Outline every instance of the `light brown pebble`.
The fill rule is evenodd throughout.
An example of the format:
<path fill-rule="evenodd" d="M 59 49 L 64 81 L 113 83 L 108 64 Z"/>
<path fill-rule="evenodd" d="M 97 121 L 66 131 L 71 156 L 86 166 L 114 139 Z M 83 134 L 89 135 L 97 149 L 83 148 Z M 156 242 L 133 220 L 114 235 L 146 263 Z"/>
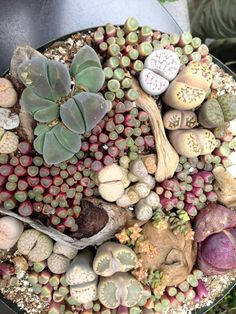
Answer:
<path fill-rule="evenodd" d="M 8 80 L 4 78 L 0 78 L 0 106 L 5 108 L 9 108 L 14 106 L 16 104 L 17 98 L 17 94 L 11 82 Z"/>

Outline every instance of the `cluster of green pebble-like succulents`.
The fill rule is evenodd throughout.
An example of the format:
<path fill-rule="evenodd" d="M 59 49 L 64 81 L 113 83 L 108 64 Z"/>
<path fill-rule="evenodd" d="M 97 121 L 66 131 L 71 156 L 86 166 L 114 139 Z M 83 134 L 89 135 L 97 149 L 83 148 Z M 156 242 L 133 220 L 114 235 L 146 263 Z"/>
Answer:
<path fill-rule="evenodd" d="M 22 63 L 18 68 L 18 74 L 21 80 L 27 88 L 23 91 L 20 102 L 27 112 L 31 114 L 35 120 L 39 122 L 34 131 L 36 138 L 34 142 L 34 147 L 38 153 L 42 154 L 47 164 L 56 164 L 69 159 L 80 150 L 81 144 L 81 135 L 93 129 L 104 116 L 109 109 L 109 105 L 102 96 L 97 93 L 103 85 L 105 77 L 98 56 L 94 50 L 88 46 L 83 46 L 75 56 L 69 72 L 66 66 L 59 62 L 41 57 L 36 57 Z"/>

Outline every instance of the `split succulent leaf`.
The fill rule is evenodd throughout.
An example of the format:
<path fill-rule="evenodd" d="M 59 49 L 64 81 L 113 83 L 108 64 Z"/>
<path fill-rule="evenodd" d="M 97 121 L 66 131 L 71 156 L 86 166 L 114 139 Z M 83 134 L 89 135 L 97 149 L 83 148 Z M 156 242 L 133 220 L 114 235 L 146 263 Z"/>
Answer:
<path fill-rule="evenodd" d="M 89 46 L 83 46 L 78 52 L 75 56 L 72 63 L 70 70 L 70 74 L 75 78 L 76 84 L 86 87 L 89 91 L 94 92 L 98 92 L 104 84 L 105 79 L 105 75 L 102 68 L 99 58 L 95 51 Z"/>
<path fill-rule="evenodd" d="M 30 88 L 27 88 L 23 91 L 20 102 L 21 106 L 23 106 L 25 110 L 31 114 L 34 118 L 36 120 L 40 122 L 50 122 L 53 120 L 58 118 L 58 106 L 55 102 L 41 97 L 34 93 Z M 50 114 L 49 118 L 47 115 L 41 120 L 40 115 L 41 111 L 47 110 L 51 110 L 51 108 L 53 113 L 56 107 L 57 111 L 55 115 Z M 38 114 L 38 118 L 37 116 L 36 114 Z"/>
<path fill-rule="evenodd" d="M 34 93 L 40 97 L 54 101 L 58 100 L 63 96 L 69 95 L 70 89 L 70 76 L 67 67 L 61 63 L 53 60 L 48 60 L 44 58 L 39 57 L 35 57 L 22 63 L 18 68 L 18 74 L 23 83 Z"/>

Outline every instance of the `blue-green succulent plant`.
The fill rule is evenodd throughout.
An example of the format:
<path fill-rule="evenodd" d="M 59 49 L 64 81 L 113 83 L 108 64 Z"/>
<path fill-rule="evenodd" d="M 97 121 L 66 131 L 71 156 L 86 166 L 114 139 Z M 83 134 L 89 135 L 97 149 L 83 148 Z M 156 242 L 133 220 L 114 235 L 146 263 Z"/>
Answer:
<path fill-rule="evenodd" d="M 32 115 L 35 120 L 39 122 L 34 131 L 36 138 L 34 141 L 34 146 L 37 152 L 43 155 L 44 159 L 47 164 L 56 164 L 69 159 L 80 150 L 81 144 L 81 135 L 93 129 L 109 110 L 109 104 L 101 95 L 97 93 L 103 85 L 105 79 L 99 58 L 94 50 L 90 46 L 85 46 L 78 51 L 74 58 L 69 71 L 65 65 L 57 61 L 51 60 L 41 57 L 36 57 L 22 63 L 18 68 L 18 74 L 21 80 L 27 88 L 23 91 L 20 102 L 24 109 Z M 71 80 L 75 82 L 72 84 Z"/>

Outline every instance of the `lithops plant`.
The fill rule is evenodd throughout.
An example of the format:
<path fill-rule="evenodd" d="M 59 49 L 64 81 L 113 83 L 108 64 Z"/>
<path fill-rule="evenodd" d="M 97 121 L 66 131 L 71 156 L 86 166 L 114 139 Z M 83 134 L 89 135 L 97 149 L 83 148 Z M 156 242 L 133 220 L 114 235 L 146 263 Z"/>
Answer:
<path fill-rule="evenodd" d="M 14 88 L 11 82 L 8 80 L 4 78 L 0 78 L 0 106 L 5 108 L 9 108 L 14 106 L 16 104 L 17 98 L 17 93 Z"/>
<path fill-rule="evenodd" d="M 27 88 L 23 91 L 20 102 L 24 109 L 32 115 L 34 119 L 40 123 L 36 128 L 34 132 L 37 137 L 34 142 L 34 146 L 37 152 L 43 155 L 45 161 L 49 164 L 54 164 L 69 159 L 80 150 L 81 144 L 81 134 L 88 132 L 101 120 L 110 108 L 110 104 L 100 95 L 95 93 L 102 87 L 104 80 L 104 76 L 98 56 L 91 47 L 85 46 L 75 55 L 70 72 L 68 70 L 66 66 L 59 62 L 40 57 L 36 57 L 22 63 L 18 68 L 18 75 Z M 76 84 L 71 91 L 71 81 L 70 74 L 73 76 Z M 86 92 L 77 93 L 82 90 L 86 90 Z"/>
<path fill-rule="evenodd" d="M 216 99 L 210 99 L 201 105 L 198 115 L 199 121 L 202 126 L 209 128 L 214 128 L 222 126 L 225 123 L 231 121 L 236 118 L 236 96 L 231 94 L 225 94 L 220 96 Z"/>
<path fill-rule="evenodd" d="M 217 99 L 220 105 L 223 112 L 225 122 L 227 122 L 233 120 L 235 117 L 236 119 L 236 95 L 230 94 L 226 94 L 219 96 Z"/>
<path fill-rule="evenodd" d="M 134 184 L 127 187 L 122 195 L 116 202 L 117 205 L 123 207 L 128 207 L 137 204 L 137 212 L 140 217 L 142 216 L 142 220 L 147 220 L 151 218 L 152 212 L 152 207 L 151 205 L 140 201 L 143 199 L 147 199 L 150 194 L 150 201 L 153 194 L 151 191 L 155 186 L 155 180 L 150 174 L 149 176 L 148 172 L 154 173 L 156 169 L 156 159 L 150 154 L 148 158 L 143 156 L 129 163 L 128 181 Z M 154 203 L 158 203 L 156 197 L 154 202 L 154 198 L 153 200 Z M 142 215 L 141 214 L 141 208 L 143 208 Z M 144 211 L 146 213 L 143 217 Z"/>
<path fill-rule="evenodd" d="M 139 281 L 137 281 L 134 277 L 127 273 L 117 273 L 110 277 L 101 277 L 98 287 L 98 297 L 100 302 L 106 307 L 110 309 L 115 309 L 120 305 L 128 307 L 132 307 L 136 305 L 141 299 L 144 293 L 144 290 L 142 286 Z"/>
<path fill-rule="evenodd" d="M 172 81 L 176 76 L 179 70 L 180 66 L 180 60 L 177 54 L 174 52 L 170 50 L 166 49 L 158 49 L 160 50 L 156 50 L 149 55 L 146 59 L 144 63 L 144 67 L 147 68 L 160 75 L 169 81 Z"/>
<path fill-rule="evenodd" d="M 70 294 L 73 298 L 74 300 L 80 304 L 86 304 L 93 301 L 97 299 L 97 279 L 94 280 L 94 281 L 78 285 L 72 286 L 70 286 Z"/>
<path fill-rule="evenodd" d="M 147 168 L 146 168 L 144 163 L 141 158 L 139 158 L 135 160 L 130 163 L 129 167 L 129 171 L 135 176 L 139 178 L 143 178 L 143 177 L 147 176 L 148 173 Z"/>
<path fill-rule="evenodd" d="M 161 49 L 153 52 L 146 58 L 144 65 L 144 69 L 141 71 L 139 79 L 142 88 L 148 95 L 156 96 L 161 94 L 167 89 L 169 85 L 169 81 L 172 81 L 176 76 L 179 70 L 180 66 L 180 62 L 179 58 L 176 53 L 166 49 Z"/>
<path fill-rule="evenodd" d="M 196 157 L 200 155 L 204 155 L 209 154 L 215 149 L 216 144 L 216 140 L 214 134 L 210 130 L 204 129 L 194 129 L 190 130 L 175 130 L 169 132 L 169 138 L 171 143 L 177 152 L 181 155 L 190 158 Z"/>
<path fill-rule="evenodd" d="M 153 209 L 157 208 L 160 204 L 160 198 L 158 194 L 156 192 L 152 191 L 151 191 L 148 196 L 144 197 L 146 198 L 140 200 L 135 206 L 135 214 L 137 219 L 141 221 L 147 221 L 152 218 L 153 213 Z"/>
<path fill-rule="evenodd" d="M 55 274 L 61 274 L 66 272 L 69 266 L 72 259 L 77 255 L 78 251 L 78 250 L 74 248 L 56 241 L 53 248 L 53 253 L 51 254 L 47 260 L 47 264 L 50 271 Z"/>
<path fill-rule="evenodd" d="M 28 256 L 29 260 L 33 262 L 40 262 L 46 259 L 51 255 L 53 248 L 53 241 L 46 235 L 34 229 L 29 229 L 25 231 L 24 231 L 19 239 L 17 243 L 17 248 L 19 252 L 23 255 L 24 255 Z"/>
<path fill-rule="evenodd" d="M 122 181 L 124 176 L 124 173 L 121 167 L 115 164 L 113 164 L 103 168 L 98 174 L 98 178 L 99 184 L 98 186 L 99 192 L 102 198 L 106 200 L 106 201 L 113 202 L 120 198 L 124 192 L 124 185 Z"/>
<path fill-rule="evenodd" d="M 143 90 L 148 94 L 152 96 L 156 96 L 161 94 L 168 88 L 169 84 L 168 80 L 148 69 L 143 69 L 141 73 L 139 78 L 140 84 Z"/>
<path fill-rule="evenodd" d="M 198 264 L 201 270 L 207 275 L 214 275 L 226 272 L 236 267 L 235 250 L 235 241 L 236 233 L 234 228 L 236 221 L 236 215 L 235 211 L 218 204 L 210 204 L 203 208 L 197 217 L 195 223 L 195 241 L 199 243 L 198 258 Z"/>
<path fill-rule="evenodd" d="M 47 264 L 50 271 L 55 274 L 60 274 L 65 273 L 69 266 L 71 261 L 70 260 L 70 259 L 65 256 L 59 254 L 53 253 L 52 253 L 47 260 Z"/>
<path fill-rule="evenodd" d="M 190 110 L 168 110 L 163 116 L 163 123 L 165 128 L 169 130 L 186 129 L 191 129 L 197 126 L 198 122 L 196 113 Z"/>
<path fill-rule="evenodd" d="M 192 61 L 187 65 L 171 83 L 166 91 L 163 96 L 164 102 L 169 106 L 175 109 L 185 110 L 192 109 L 200 105 L 204 101 L 207 92 L 211 84 L 212 80 L 212 75 L 208 67 L 202 63 Z"/>
<path fill-rule="evenodd" d="M 6 131 L 2 128 L 0 126 L 0 153 L 7 154 L 14 153 L 12 152 L 16 151 L 19 141 L 18 136 L 14 133 L 10 131 Z"/>
<path fill-rule="evenodd" d="M 198 115 L 199 122 L 203 127 L 210 128 L 214 128 L 220 126 L 224 124 L 224 117 L 223 112 L 219 103 L 217 100 L 218 99 L 209 99 L 201 105 Z"/>
<path fill-rule="evenodd" d="M 0 218 L 0 249 L 5 250 L 11 249 L 16 243 L 20 237 L 24 229 L 24 226 L 22 222 L 15 218 L 7 216 Z"/>
<path fill-rule="evenodd" d="M 89 249 L 85 249 L 76 257 L 70 265 L 65 275 L 66 281 L 70 286 L 70 291 L 71 295 L 77 302 L 82 304 L 90 302 L 96 299 L 97 295 L 97 275 L 94 271 L 92 266 L 93 260 L 93 252 Z"/>
<path fill-rule="evenodd" d="M 125 245 L 109 241 L 101 245 L 98 249 L 95 257 L 93 261 L 93 268 L 96 274 L 105 277 L 113 276 L 112 275 L 117 272 L 127 272 L 135 267 L 137 262 L 137 258 L 135 252 L 131 249 Z"/>

